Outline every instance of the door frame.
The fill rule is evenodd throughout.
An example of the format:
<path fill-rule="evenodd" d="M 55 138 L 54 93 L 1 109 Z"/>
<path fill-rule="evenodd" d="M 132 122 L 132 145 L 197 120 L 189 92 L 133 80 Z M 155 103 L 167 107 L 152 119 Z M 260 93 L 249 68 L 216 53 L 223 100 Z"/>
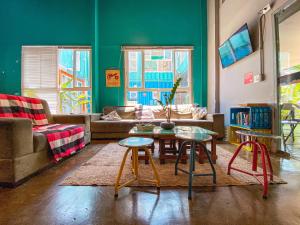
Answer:
<path fill-rule="evenodd" d="M 275 121 L 277 122 L 275 131 L 278 135 L 282 135 L 281 132 L 281 123 L 280 96 L 280 83 L 279 78 L 280 80 L 279 55 L 280 46 L 279 33 L 279 24 L 297 12 L 300 11 L 300 0 L 289 0 L 280 7 L 274 12 L 272 16 L 274 31 L 274 51 L 275 49 L 274 58 L 274 69 L 276 76 L 275 82 L 276 98 L 276 106 Z"/>

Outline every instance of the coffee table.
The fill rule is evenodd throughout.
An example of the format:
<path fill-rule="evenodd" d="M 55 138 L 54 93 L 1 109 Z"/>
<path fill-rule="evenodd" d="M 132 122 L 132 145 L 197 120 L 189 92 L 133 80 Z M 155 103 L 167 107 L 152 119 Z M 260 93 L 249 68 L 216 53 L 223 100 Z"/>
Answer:
<path fill-rule="evenodd" d="M 158 126 L 156 126 L 153 130 L 149 131 L 142 131 L 138 130 L 136 126 L 129 131 L 129 136 L 151 137 L 159 140 L 159 155 L 160 163 L 164 164 L 166 159 L 177 159 L 177 151 L 176 147 L 173 142 L 179 139 L 175 136 L 182 133 L 201 134 L 206 134 L 211 136 L 212 138 L 206 142 L 211 142 L 211 159 L 213 163 L 216 163 L 217 158 L 216 151 L 216 145 L 217 133 L 197 126 L 175 126 L 175 128 L 171 130 L 165 130 Z M 183 163 L 187 161 L 187 155 L 183 152 L 181 159 Z M 170 143 L 170 147 L 166 147 L 166 143 Z"/>

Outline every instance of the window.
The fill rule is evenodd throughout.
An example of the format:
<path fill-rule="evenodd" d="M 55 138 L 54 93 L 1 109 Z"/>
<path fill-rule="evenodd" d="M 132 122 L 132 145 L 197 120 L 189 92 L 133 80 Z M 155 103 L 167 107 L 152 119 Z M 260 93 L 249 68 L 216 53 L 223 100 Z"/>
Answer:
<path fill-rule="evenodd" d="M 47 100 L 52 113 L 91 113 L 91 94 L 92 90 L 91 85 L 91 49 L 86 47 L 67 48 L 55 46 L 48 47 L 22 46 L 22 92 L 24 96 L 40 98 Z"/>
<path fill-rule="evenodd" d="M 191 85 L 191 53 L 192 49 L 191 47 L 181 48 L 161 48 L 149 47 L 145 48 L 133 47 L 125 47 L 125 76 L 126 80 L 125 93 L 125 101 L 127 105 L 133 105 L 137 104 L 148 105 L 157 105 L 155 98 L 164 101 L 164 95 L 168 95 L 173 86 L 173 85 L 177 78 L 181 77 L 182 79 L 180 86 L 177 90 L 177 94 L 175 95 L 174 104 L 188 104 L 192 102 Z"/>

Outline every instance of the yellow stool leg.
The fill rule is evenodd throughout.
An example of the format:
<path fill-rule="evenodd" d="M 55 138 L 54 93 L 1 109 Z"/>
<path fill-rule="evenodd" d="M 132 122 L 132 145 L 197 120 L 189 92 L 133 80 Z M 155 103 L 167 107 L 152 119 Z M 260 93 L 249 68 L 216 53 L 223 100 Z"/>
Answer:
<path fill-rule="evenodd" d="M 129 153 L 131 149 L 129 148 L 128 148 L 125 153 L 120 167 L 118 175 L 116 180 L 115 187 L 115 196 L 119 195 L 118 194 L 119 186 L 120 178 L 121 178 L 124 167 L 128 154 Z"/>
<path fill-rule="evenodd" d="M 131 170 L 133 175 L 135 174 L 135 162 L 134 155 L 134 151 L 132 148 L 132 154 L 131 158 L 132 162 L 132 166 Z"/>
<path fill-rule="evenodd" d="M 150 153 L 149 149 L 147 148 L 143 149 L 146 151 L 149 156 L 150 163 L 154 172 L 155 178 L 156 178 L 156 182 L 158 189 L 160 186 L 160 178 L 156 169 L 152 156 Z"/>
<path fill-rule="evenodd" d="M 136 178 L 137 180 L 139 176 L 138 171 L 138 163 L 139 165 L 138 158 L 138 148 L 133 148 L 133 152 L 134 164 L 134 174 Z"/>

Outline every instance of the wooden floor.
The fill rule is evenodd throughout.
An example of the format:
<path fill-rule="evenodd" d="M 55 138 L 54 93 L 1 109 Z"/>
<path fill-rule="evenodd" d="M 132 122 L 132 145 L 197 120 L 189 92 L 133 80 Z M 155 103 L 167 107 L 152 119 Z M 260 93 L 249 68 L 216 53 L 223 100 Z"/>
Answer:
<path fill-rule="evenodd" d="M 262 199 L 260 186 L 231 187 L 205 188 L 194 189 L 192 202 L 187 200 L 187 189 L 162 189 L 158 196 L 155 189 L 149 189 L 127 188 L 121 191 L 117 200 L 113 198 L 114 191 L 112 187 L 99 187 L 59 186 L 62 180 L 82 163 L 91 158 L 96 153 L 91 151 L 84 151 L 79 154 L 48 170 L 33 178 L 24 184 L 14 189 L 0 188 L 0 225 L 20 224 L 25 225 L 46 225 L 97 224 L 205 224 L 226 224 L 230 225 L 241 224 L 245 225 L 264 224 L 281 225 L 300 224 L 300 161 L 293 159 L 286 159 L 272 158 L 276 173 L 290 183 L 286 185 L 275 185 L 270 187 L 270 197 L 266 200 Z M 233 146 L 222 144 L 231 151 Z"/>

